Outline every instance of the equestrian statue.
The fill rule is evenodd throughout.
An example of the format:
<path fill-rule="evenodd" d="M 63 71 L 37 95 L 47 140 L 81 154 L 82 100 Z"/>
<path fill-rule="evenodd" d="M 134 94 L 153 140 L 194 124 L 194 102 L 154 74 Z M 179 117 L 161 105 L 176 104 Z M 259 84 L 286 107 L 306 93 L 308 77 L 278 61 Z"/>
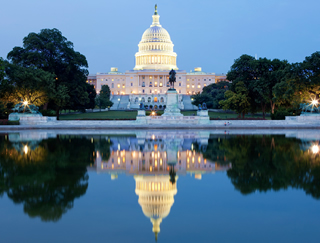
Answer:
<path fill-rule="evenodd" d="M 169 73 L 170 77 L 169 78 L 170 89 L 168 90 L 175 90 L 174 88 L 174 84 L 176 81 L 176 71 L 172 69 Z"/>

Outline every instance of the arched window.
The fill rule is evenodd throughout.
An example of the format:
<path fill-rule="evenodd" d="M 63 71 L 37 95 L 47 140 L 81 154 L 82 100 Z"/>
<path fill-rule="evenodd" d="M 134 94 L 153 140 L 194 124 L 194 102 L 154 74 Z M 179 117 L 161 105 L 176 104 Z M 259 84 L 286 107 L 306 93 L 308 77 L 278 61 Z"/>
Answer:
<path fill-rule="evenodd" d="M 150 82 L 149 87 L 152 87 L 152 82 Z"/>
<path fill-rule="evenodd" d="M 158 102 L 158 98 L 156 97 L 154 97 L 154 102 Z"/>
<path fill-rule="evenodd" d="M 111 86 L 112 86 L 113 89 L 114 87 L 114 83 L 113 82 Z"/>
<path fill-rule="evenodd" d="M 162 96 L 160 99 L 161 104 L 162 103 L 164 102 L 164 98 Z"/>
<path fill-rule="evenodd" d="M 136 97 L 135 100 L 136 104 L 139 100 L 138 97 Z"/>
<path fill-rule="evenodd" d="M 151 101 L 151 97 L 148 97 L 148 103 L 152 102 Z"/>
<path fill-rule="evenodd" d="M 142 82 L 142 87 L 145 87 L 145 82 Z"/>
<path fill-rule="evenodd" d="M 143 97 L 141 100 L 141 102 L 145 103 L 143 102 L 145 102 L 145 98 Z"/>
<path fill-rule="evenodd" d="M 142 93 L 145 93 L 145 90 L 143 88 Z"/>

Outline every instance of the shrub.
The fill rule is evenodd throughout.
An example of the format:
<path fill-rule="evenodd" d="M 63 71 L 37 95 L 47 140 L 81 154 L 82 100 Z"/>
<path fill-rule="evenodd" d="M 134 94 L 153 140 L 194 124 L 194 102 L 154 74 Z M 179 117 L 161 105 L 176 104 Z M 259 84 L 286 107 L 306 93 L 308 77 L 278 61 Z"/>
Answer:
<path fill-rule="evenodd" d="M 53 110 L 40 110 L 40 113 L 44 116 L 50 116 L 51 117 L 56 116 L 56 112 Z"/>
<path fill-rule="evenodd" d="M 295 112 L 295 109 L 282 107 L 280 107 L 276 110 L 275 110 L 274 114 L 271 114 L 271 119 L 274 120 L 285 120 L 285 116 L 294 116 Z"/>

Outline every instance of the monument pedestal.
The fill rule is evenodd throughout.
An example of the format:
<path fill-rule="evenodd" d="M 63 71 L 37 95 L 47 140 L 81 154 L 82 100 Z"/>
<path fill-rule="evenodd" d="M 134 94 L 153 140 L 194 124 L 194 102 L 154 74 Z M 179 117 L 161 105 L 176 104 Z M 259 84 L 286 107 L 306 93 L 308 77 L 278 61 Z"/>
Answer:
<path fill-rule="evenodd" d="M 178 107 L 178 94 L 176 90 L 174 89 L 169 89 L 167 92 L 167 99 L 166 110 L 165 108 L 164 113 L 162 116 L 182 116 L 184 115 L 180 113 L 180 109 Z"/>
<path fill-rule="evenodd" d="M 147 119 L 145 110 L 138 110 L 138 114 L 136 118 L 136 123 L 141 124 L 145 124 L 147 123 Z"/>

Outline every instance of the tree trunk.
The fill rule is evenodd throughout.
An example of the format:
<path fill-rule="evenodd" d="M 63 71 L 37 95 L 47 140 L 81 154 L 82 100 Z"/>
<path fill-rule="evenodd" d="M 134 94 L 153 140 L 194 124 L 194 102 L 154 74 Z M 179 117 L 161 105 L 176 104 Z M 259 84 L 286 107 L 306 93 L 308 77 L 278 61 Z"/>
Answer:
<path fill-rule="evenodd" d="M 271 113 L 274 114 L 275 103 L 272 102 L 272 100 L 270 100 L 271 109 Z"/>
<path fill-rule="evenodd" d="M 48 106 L 48 102 L 43 105 L 43 110 L 47 110 Z"/>
<path fill-rule="evenodd" d="M 56 109 L 56 115 L 58 121 L 59 119 L 59 114 L 60 116 L 59 108 Z"/>
<path fill-rule="evenodd" d="M 245 112 L 242 112 L 242 118 L 244 119 L 245 116 Z"/>
<path fill-rule="evenodd" d="M 266 105 L 264 104 L 261 105 L 261 106 L 263 114 L 263 119 L 265 119 L 265 109 Z"/>

